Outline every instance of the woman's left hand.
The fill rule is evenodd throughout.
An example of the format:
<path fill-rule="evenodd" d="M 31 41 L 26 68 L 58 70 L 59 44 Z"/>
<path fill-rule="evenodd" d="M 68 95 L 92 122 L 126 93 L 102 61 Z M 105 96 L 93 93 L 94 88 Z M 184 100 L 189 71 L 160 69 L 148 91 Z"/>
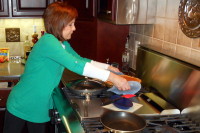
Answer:
<path fill-rule="evenodd" d="M 118 68 L 111 66 L 110 67 L 109 65 L 108 70 L 115 72 L 120 72 Z"/>

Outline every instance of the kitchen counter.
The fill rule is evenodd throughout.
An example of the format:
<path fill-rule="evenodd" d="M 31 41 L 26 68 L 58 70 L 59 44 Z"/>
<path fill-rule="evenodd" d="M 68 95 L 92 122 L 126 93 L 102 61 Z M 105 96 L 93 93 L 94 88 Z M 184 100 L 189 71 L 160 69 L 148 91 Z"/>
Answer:
<path fill-rule="evenodd" d="M 20 59 L 12 59 L 8 62 L 0 63 L 0 79 L 1 81 L 6 80 L 19 80 L 19 79 L 21 75 L 24 71 L 24 65 L 22 64 L 22 60 Z"/>

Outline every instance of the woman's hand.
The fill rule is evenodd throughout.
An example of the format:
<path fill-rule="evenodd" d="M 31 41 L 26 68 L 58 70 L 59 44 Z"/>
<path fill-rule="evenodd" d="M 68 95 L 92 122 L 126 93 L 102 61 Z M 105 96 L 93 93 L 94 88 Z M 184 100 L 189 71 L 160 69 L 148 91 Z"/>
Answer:
<path fill-rule="evenodd" d="M 108 70 L 115 72 L 120 72 L 118 68 L 111 66 L 110 67 L 109 65 Z"/>
<path fill-rule="evenodd" d="M 111 72 L 110 73 L 110 74 L 108 78 L 108 80 L 112 82 L 114 85 L 115 86 L 120 90 L 126 91 L 124 90 L 130 90 L 130 85 L 129 85 L 127 80 L 126 79 Z"/>

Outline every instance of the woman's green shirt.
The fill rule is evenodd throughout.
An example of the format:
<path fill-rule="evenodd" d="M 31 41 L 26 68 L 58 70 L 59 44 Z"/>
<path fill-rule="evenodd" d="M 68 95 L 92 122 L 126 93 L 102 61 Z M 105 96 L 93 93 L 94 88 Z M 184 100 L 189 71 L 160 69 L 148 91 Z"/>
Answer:
<path fill-rule="evenodd" d="M 84 67 L 86 63 L 91 61 L 90 59 L 84 58 L 80 56 L 75 52 L 67 41 L 62 42 L 65 47 L 64 49 L 60 41 L 52 35 L 47 33 L 41 37 L 37 43 L 34 46 L 30 54 L 26 63 L 24 72 L 21 76 L 20 80 L 16 86 L 14 86 L 9 96 L 7 103 L 7 107 L 8 111 L 18 117 L 31 122 L 39 123 L 46 122 L 50 120 L 48 111 L 52 108 L 53 104 L 52 97 L 52 93 L 55 87 L 57 87 L 61 79 L 63 73 L 64 67 L 78 74 L 82 75 Z"/>

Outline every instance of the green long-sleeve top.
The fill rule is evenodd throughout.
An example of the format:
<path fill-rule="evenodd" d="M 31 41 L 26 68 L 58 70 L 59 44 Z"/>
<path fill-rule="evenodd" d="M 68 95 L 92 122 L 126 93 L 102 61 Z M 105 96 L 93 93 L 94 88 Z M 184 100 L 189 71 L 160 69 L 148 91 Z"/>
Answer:
<path fill-rule="evenodd" d="M 67 41 L 62 42 L 66 48 L 64 49 L 59 40 L 52 35 L 47 33 L 41 37 L 37 43 L 34 46 L 30 54 L 26 63 L 24 72 L 22 75 L 20 80 L 16 86 L 14 86 L 9 96 L 7 103 L 7 110 L 11 113 L 18 117 L 31 122 L 39 123 L 46 122 L 50 120 L 48 113 L 49 109 L 52 108 L 53 104 L 51 95 L 54 88 L 57 87 L 60 81 L 64 68 L 66 68 L 74 72 L 82 75 L 84 67 L 86 63 L 92 61 L 89 59 L 80 57 L 72 48 Z"/>

